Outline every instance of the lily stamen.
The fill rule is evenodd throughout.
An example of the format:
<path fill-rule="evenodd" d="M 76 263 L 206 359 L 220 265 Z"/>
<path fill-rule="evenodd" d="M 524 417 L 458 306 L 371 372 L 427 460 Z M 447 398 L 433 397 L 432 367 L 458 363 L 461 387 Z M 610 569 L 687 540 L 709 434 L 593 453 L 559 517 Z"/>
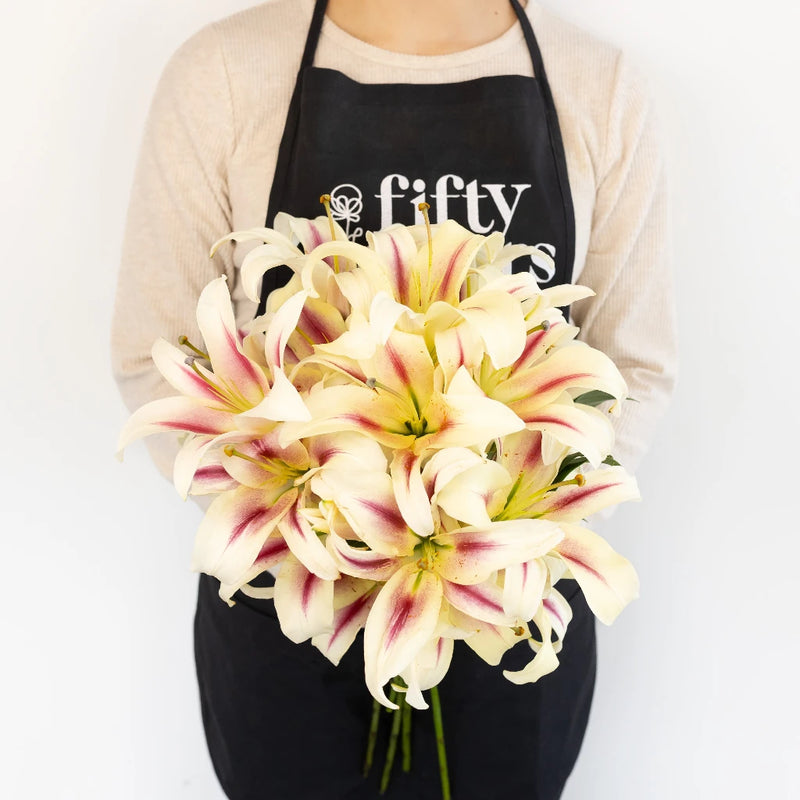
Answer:
<path fill-rule="evenodd" d="M 196 357 L 188 356 L 185 362 L 199 378 L 200 378 L 209 386 L 220 401 L 227 404 L 228 400 L 223 390 L 216 384 L 210 380 L 207 375 L 203 374 L 196 363 Z"/>
<path fill-rule="evenodd" d="M 320 196 L 320 201 L 324 206 L 329 223 L 332 241 L 336 241 L 335 226 L 330 206 L 331 195 L 327 193 Z M 333 255 L 334 267 L 334 272 L 338 274 L 339 272 L 338 255 Z"/>
<path fill-rule="evenodd" d="M 203 351 L 194 345 L 192 343 L 185 335 L 181 335 L 178 339 L 178 343 L 180 346 L 187 347 L 194 352 L 200 357 L 206 360 L 210 360 L 209 354 Z"/>
<path fill-rule="evenodd" d="M 223 448 L 224 454 L 229 457 L 236 457 L 250 462 L 264 470 L 278 476 L 285 476 L 288 478 L 290 474 L 300 476 L 304 473 L 300 470 L 294 468 L 282 461 L 276 460 L 265 460 L 254 457 L 241 452 L 232 445 L 228 445 Z"/>
<path fill-rule="evenodd" d="M 405 396 L 374 378 L 368 378 L 365 382 L 366 387 L 376 391 L 381 390 L 391 395 L 398 400 L 406 410 L 412 412 L 410 416 L 414 419 L 405 423 L 410 433 L 413 433 L 418 436 L 422 434 L 424 420 L 420 416 L 420 412 L 413 398 Z"/>
<path fill-rule="evenodd" d="M 390 387 L 380 382 L 375 378 L 368 378 L 365 383 L 367 387 L 371 389 L 384 391 L 392 395 L 402 402 L 407 403 L 408 399 L 398 392 Z"/>
<path fill-rule="evenodd" d="M 432 268 L 433 250 L 431 226 L 428 212 L 430 208 L 430 204 L 423 202 L 418 205 L 418 208 L 424 219 L 426 230 L 428 246 L 428 285 L 430 285 L 432 274 Z"/>
<path fill-rule="evenodd" d="M 569 486 L 576 486 L 581 487 L 585 485 L 586 480 L 583 474 L 578 473 L 574 478 L 549 485 L 540 490 L 529 498 L 529 503 L 536 502 L 550 492 L 562 487 Z"/>

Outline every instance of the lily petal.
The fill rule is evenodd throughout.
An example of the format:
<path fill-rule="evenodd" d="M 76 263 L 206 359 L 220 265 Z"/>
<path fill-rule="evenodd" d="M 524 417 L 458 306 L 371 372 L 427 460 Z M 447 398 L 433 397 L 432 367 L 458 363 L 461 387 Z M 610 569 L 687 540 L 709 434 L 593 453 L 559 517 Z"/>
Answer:
<path fill-rule="evenodd" d="M 536 558 L 520 564 L 511 565 L 505 569 L 502 603 L 505 613 L 514 619 L 529 620 L 534 617 L 541 603 L 546 586 L 548 575 L 548 570 L 543 560 Z"/>
<path fill-rule="evenodd" d="M 194 471 L 189 493 L 196 496 L 222 493 L 237 488 L 238 482 L 228 473 L 223 464 L 223 454 L 221 450 L 209 449 L 204 453 L 199 467 Z"/>
<path fill-rule="evenodd" d="M 323 490 L 317 491 L 317 483 L 324 483 L 333 500 L 351 527 L 371 549 L 378 553 L 390 556 L 409 555 L 419 540 L 409 529 L 398 507 L 390 477 L 385 473 L 358 471 L 344 472 L 329 470 L 312 478 L 312 487 L 317 494 L 323 496 Z"/>
<path fill-rule="evenodd" d="M 438 547 L 436 555 L 437 571 L 444 580 L 465 585 L 472 585 L 484 582 L 494 571 L 544 555 L 561 541 L 563 535 L 556 524 L 542 520 L 519 519 L 495 522 L 486 527 L 467 527 L 448 533 L 441 533 L 433 538 Z"/>
<path fill-rule="evenodd" d="M 582 486 L 573 485 L 561 487 L 549 493 L 536 504 L 536 511 L 552 520 L 568 522 L 577 522 L 609 506 L 632 500 L 640 499 L 638 487 L 634 478 L 621 467 L 609 467 L 585 473 Z"/>
<path fill-rule="evenodd" d="M 420 710 L 424 710 L 429 707 L 422 694 L 423 691 L 438 685 L 447 673 L 451 662 L 454 646 L 454 640 L 447 637 L 434 637 L 425 645 L 406 670 L 401 675 L 407 684 L 406 700 L 411 706 Z"/>
<path fill-rule="evenodd" d="M 546 610 L 542 607 L 533 619 L 542 636 L 542 642 L 535 656 L 523 669 L 518 671 L 504 670 L 503 675 L 511 682 L 517 685 L 536 682 L 543 676 L 552 672 L 558 667 L 559 663 L 555 650 L 551 642 L 551 626 L 549 616 Z"/>
<path fill-rule="evenodd" d="M 282 421 L 305 422 L 311 420 L 311 415 L 304 403 L 299 393 L 286 376 L 281 369 L 275 368 L 273 372 L 273 385 L 262 401 L 252 408 L 242 413 L 242 417 L 275 421 Z"/>
<path fill-rule="evenodd" d="M 598 466 L 607 455 L 613 445 L 614 435 L 612 424 L 607 415 L 592 407 L 575 404 L 568 397 L 563 397 L 557 402 L 551 403 L 528 414 L 515 403 L 515 410 L 524 414 L 527 429 L 541 431 L 543 435 L 542 451 L 545 464 L 550 464 L 562 454 L 565 447 L 573 449 L 584 454 L 593 466 Z"/>
<path fill-rule="evenodd" d="M 503 608 L 503 591 L 492 581 L 466 586 L 444 581 L 443 586 L 444 598 L 452 606 L 464 613 L 482 622 L 502 626 L 510 626 L 514 624 L 515 618 L 508 615 Z"/>
<path fill-rule="evenodd" d="M 529 634 L 527 626 L 521 626 L 515 630 L 510 627 L 493 625 L 474 618 L 451 607 L 450 614 L 453 623 L 463 630 L 469 632 L 464 641 L 481 659 L 491 666 L 497 666 L 506 652 L 512 647 L 525 639 Z"/>
<path fill-rule="evenodd" d="M 461 392 L 462 386 L 456 383 L 461 375 L 463 380 L 475 385 L 462 366 L 445 394 L 434 393 L 427 408 L 426 414 L 432 434 L 420 438 L 414 445 L 415 452 L 421 452 L 426 448 L 482 446 L 488 441 L 522 429 L 524 422 L 506 405 L 481 395 L 480 389 L 477 393 Z"/>
<path fill-rule="evenodd" d="M 308 298 L 308 292 L 300 291 L 284 303 L 273 316 L 266 332 L 265 341 L 265 355 L 267 362 L 272 369 L 282 369 L 284 362 L 284 353 L 288 340 L 295 329 Z"/>
<path fill-rule="evenodd" d="M 469 325 L 478 332 L 485 345 L 487 354 L 495 369 L 501 369 L 513 363 L 523 351 L 526 341 L 526 328 L 520 304 L 508 294 L 500 291 L 482 290 L 461 302 L 460 308 Z"/>
<path fill-rule="evenodd" d="M 333 613 L 334 581 L 321 579 L 309 571 L 294 557 L 290 555 L 284 561 L 276 579 L 274 601 L 282 632 L 293 642 L 300 643 L 319 634 L 330 633 L 333 627 Z"/>
<path fill-rule="evenodd" d="M 312 639 L 312 644 L 335 665 L 338 665 L 341 659 L 355 640 L 359 630 L 363 628 L 376 597 L 375 585 L 356 579 L 349 579 L 345 577 L 336 581 L 334 585 L 334 614 L 332 632 L 318 635 Z M 347 602 L 343 603 L 345 597 Z"/>
<path fill-rule="evenodd" d="M 611 360 L 603 353 L 577 341 L 555 350 L 545 359 L 529 369 L 518 371 L 497 387 L 492 396 L 512 407 L 521 418 L 527 419 L 536 411 L 553 402 L 560 394 L 569 389 L 602 390 L 620 399 L 627 395 L 627 387 L 623 378 Z"/>
<path fill-rule="evenodd" d="M 237 393 L 251 406 L 259 403 L 270 387 L 263 370 L 243 353 L 232 308 L 230 296 L 225 278 L 221 277 L 210 282 L 202 291 L 197 306 L 197 321 L 217 380 L 236 388 Z"/>
<path fill-rule="evenodd" d="M 345 574 L 362 579 L 379 582 L 388 581 L 397 570 L 402 566 L 402 562 L 394 557 L 379 553 L 367 548 L 351 546 L 347 541 L 336 535 L 332 534 L 327 537 L 326 545 L 340 571 Z"/>
<path fill-rule="evenodd" d="M 298 504 L 294 504 L 279 524 L 279 528 L 293 554 L 308 570 L 324 580 L 334 580 L 340 576 L 332 557 L 314 530 L 301 512 Z"/>
<path fill-rule="evenodd" d="M 408 305 L 409 297 L 409 287 L 412 281 L 411 264 L 417 252 L 417 245 L 407 228 L 401 225 L 394 225 L 377 232 L 368 232 L 366 236 L 368 244 L 377 254 L 386 266 L 390 283 L 396 298 L 404 305 Z"/>
<path fill-rule="evenodd" d="M 561 522 L 561 527 L 565 534 L 564 538 L 554 549 L 569 568 L 570 575 L 577 580 L 593 613 L 605 624 L 610 625 L 626 605 L 639 596 L 639 582 L 637 574 L 629 561 L 614 551 L 606 541 L 595 533 L 580 526 Z"/>
<path fill-rule="evenodd" d="M 288 423 L 282 428 L 281 441 L 286 442 L 301 438 L 341 431 L 353 431 L 360 432 L 391 448 L 400 449 L 410 445 L 415 437 L 399 429 L 400 414 L 395 398 L 358 386 L 330 386 L 310 393 L 304 402 L 312 418 L 308 423 Z"/>
<path fill-rule="evenodd" d="M 175 396 L 151 401 L 135 411 L 125 424 L 118 439 L 117 448 L 120 452 L 134 441 L 150 434 L 173 431 L 215 436 L 235 429 L 234 415 L 227 412 L 208 408 L 201 401 L 190 398 Z"/>
<path fill-rule="evenodd" d="M 214 436 L 195 435 L 184 441 L 174 460 L 173 467 L 173 482 L 181 498 L 185 500 L 191 488 L 193 494 L 205 494 L 211 492 L 219 492 L 235 488 L 237 484 L 225 470 L 221 461 L 222 455 L 219 449 L 225 444 L 249 438 L 247 434 L 236 431 Z M 202 463 L 206 470 L 204 474 L 198 475 Z M 205 485 L 205 490 L 198 492 L 194 490 Z"/>
<path fill-rule="evenodd" d="M 421 571 L 415 565 L 411 564 L 400 569 L 380 591 L 366 621 L 364 637 L 365 676 L 368 689 L 375 699 L 389 708 L 398 708 L 386 698 L 383 687 L 390 679 L 404 671 L 432 636 L 437 624 L 442 600 L 442 585 L 437 576 L 428 571 Z"/>
<path fill-rule="evenodd" d="M 420 537 L 425 537 L 434 533 L 434 522 L 431 510 L 431 504 L 422 479 L 420 467 L 421 458 L 408 451 L 397 451 L 395 455 L 390 468 L 395 498 L 399 509 L 409 528 Z"/>
<path fill-rule="evenodd" d="M 246 487 L 241 487 L 216 498 L 207 511 L 196 534 L 191 567 L 193 571 L 214 575 L 225 583 L 233 583 L 245 575 L 252 566 L 267 538 L 297 501 L 297 490 L 290 490 L 277 499 L 267 496 L 264 492 Z"/>
<path fill-rule="evenodd" d="M 492 524 L 488 510 L 498 495 L 505 496 L 512 483 L 511 476 L 502 465 L 493 461 L 482 462 L 458 474 L 439 490 L 436 499 L 436 504 L 452 517 L 467 525 L 484 526 Z"/>

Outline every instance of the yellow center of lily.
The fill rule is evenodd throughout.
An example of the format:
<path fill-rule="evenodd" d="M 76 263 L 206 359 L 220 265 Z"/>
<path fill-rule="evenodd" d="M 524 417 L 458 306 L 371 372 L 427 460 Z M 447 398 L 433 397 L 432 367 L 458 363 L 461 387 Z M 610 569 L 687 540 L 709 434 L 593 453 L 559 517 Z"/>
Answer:
<path fill-rule="evenodd" d="M 408 396 L 405 396 L 374 378 L 368 378 L 365 383 L 368 388 L 385 392 L 397 399 L 408 415 L 408 419 L 403 422 L 404 427 L 408 433 L 418 438 L 432 432 L 428 429 L 429 422 L 421 413 L 418 401 L 414 393 L 410 391 Z"/>
<path fill-rule="evenodd" d="M 414 547 L 414 554 L 417 558 L 416 565 L 420 570 L 435 571 L 436 556 L 437 546 L 430 538 L 426 538 Z"/>

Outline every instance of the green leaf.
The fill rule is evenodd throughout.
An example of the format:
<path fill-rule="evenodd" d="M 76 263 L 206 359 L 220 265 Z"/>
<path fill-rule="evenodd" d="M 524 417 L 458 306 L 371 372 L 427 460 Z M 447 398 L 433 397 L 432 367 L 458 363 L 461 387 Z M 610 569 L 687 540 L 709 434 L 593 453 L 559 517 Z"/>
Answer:
<path fill-rule="evenodd" d="M 574 402 L 595 407 L 606 401 L 616 399 L 614 396 L 601 390 L 593 390 L 580 395 L 574 399 Z"/>
<path fill-rule="evenodd" d="M 570 474 L 583 464 L 589 460 L 581 453 L 573 453 L 564 458 L 557 474 L 552 483 L 559 483 L 567 479 Z"/>
<path fill-rule="evenodd" d="M 567 479 L 570 474 L 583 464 L 589 461 L 583 454 L 576 452 L 568 456 L 562 461 L 561 466 L 552 483 L 559 483 Z M 622 466 L 609 454 L 601 463 L 612 466 Z"/>

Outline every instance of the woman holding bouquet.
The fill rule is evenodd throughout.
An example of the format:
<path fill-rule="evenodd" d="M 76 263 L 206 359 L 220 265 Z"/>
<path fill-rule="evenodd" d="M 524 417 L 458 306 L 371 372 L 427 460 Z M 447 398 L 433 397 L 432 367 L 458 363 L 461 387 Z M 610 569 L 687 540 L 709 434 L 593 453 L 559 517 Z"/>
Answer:
<path fill-rule="evenodd" d="M 563 22 L 532 0 L 524 7 L 514 0 L 274 0 L 208 26 L 181 47 L 166 68 L 151 109 L 132 195 L 114 323 L 114 370 L 129 407 L 169 393 L 149 358 L 156 336 L 196 338 L 195 299 L 224 264 L 241 328 L 257 312 L 236 280 L 244 249 L 222 250 L 212 263 L 207 255 L 211 243 L 230 231 L 272 225 L 276 212 L 315 218 L 321 193 L 330 193 L 332 213 L 352 241 L 362 241 L 366 231 L 419 219 L 418 204 L 428 202 L 433 223 L 451 218 L 479 233 L 503 231 L 507 242 L 535 244 L 553 260 L 517 259 L 513 270 L 533 271 L 542 286 L 579 281 L 597 294 L 570 309 L 582 339 L 612 356 L 638 403 L 628 405 L 617 423 L 616 458 L 633 470 L 671 393 L 675 364 L 670 272 L 666 262 L 664 177 L 650 103 L 638 77 L 619 52 Z M 218 600 L 216 578 L 201 574 L 195 628 L 197 671 L 209 750 L 220 782 L 231 800 L 258 798 L 374 798 L 378 779 L 361 780 L 359 769 L 371 708 L 357 646 L 334 668 L 310 644 L 294 645 L 282 636 L 271 603 L 237 595 L 233 609 Z M 453 793 L 455 798 L 525 797 L 550 800 L 559 797 L 577 756 L 588 718 L 595 673 L 594 620 L 576 584 L 564 592 L 574 611 L 558 669 L 535 684 L 514 687 L 465 647 L 457 647 L 449 674 L 441 686 Z M 424 798 L 441 796 L 430 715 L 416 714 L 412 773 L 396 775 L 386 796 Z M 165 475 L 170 475 L 174 443 L 150 444 L 154 458 Z M 269 293 L 288 277 L 275 269 L 264 278 L 262 309 Z M 528 656 L 513 649 L 502 664 L 518 670 Z"/>

